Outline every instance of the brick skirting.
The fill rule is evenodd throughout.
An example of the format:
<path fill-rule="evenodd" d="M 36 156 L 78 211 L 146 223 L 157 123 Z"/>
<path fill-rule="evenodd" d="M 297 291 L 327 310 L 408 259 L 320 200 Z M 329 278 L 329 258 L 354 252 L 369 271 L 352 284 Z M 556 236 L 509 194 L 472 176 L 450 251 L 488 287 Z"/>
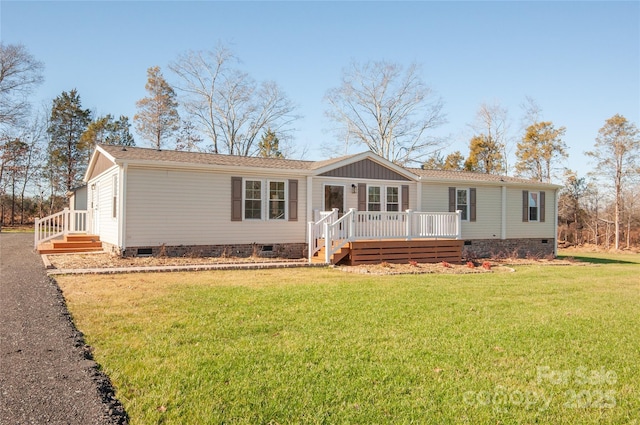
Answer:
<path fill-rule="evenodd" d="M 551 238 L 548 239 L 538 238 L 501 239 L 483 239 L 465 240 L 463 247 L 462 256 L 467 259 L 480 258 L 494 258 L 509 257 L 524 258 L 531 257 L 542 258 L 554 255 L 555 245 L 555 239 Z"/>

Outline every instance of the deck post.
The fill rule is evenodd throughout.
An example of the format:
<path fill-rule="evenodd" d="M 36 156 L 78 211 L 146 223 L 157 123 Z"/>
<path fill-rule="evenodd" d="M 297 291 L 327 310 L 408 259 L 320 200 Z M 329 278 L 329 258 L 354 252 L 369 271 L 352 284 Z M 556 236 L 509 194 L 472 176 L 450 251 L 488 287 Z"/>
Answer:
<path fill-rule="evenodd" d="M 348 238 L 349 240 L 353 240 L 355 235 L 356 217 L 357 209 L 355 208 L 350 208 L 348 212 L 352 215 L 349 219 L 350 223 L 349 222 Z"/>
<path fill-rule="evenodd" d="M 312 261 L 314 246 L 314 234 L 313 230 L 314 222 L 310 221 L 308 223 L 308 260 L 310 264 Z"/>
<path fill-rule="evenodd" d="M 407 217 L 406 226 L 406 234 L 407 240 L 411 240 L 412 239 L 413 231 L 413 211 L 410 209 L 405 210 L 407 214 L 406 219 Z"/>
<path fill-rule="evenodd" d="M 331 250 L 332 244 L 331 237 L 329 231 L 329 223 L 325 221 L 324 226 L 324 234 L 325 240 L 324 238 L 325 248 L 325 263 L 328 264 L 331 262 Z"/>
<path fill-rule="evenodd" d="M 65 235 L 69 234 L 70 230 L 70 218 L 71 214 L 69 208 L 67 207 L 63 209 L 63 224 L 62 222 L 63 228 L 63 234 Z"/>
<path fill-rule="evenodd" d="M 456 239 L 462 239 L 462 234 L 461 215 L 462 210 L 457 210 L 456 213 Z"/>

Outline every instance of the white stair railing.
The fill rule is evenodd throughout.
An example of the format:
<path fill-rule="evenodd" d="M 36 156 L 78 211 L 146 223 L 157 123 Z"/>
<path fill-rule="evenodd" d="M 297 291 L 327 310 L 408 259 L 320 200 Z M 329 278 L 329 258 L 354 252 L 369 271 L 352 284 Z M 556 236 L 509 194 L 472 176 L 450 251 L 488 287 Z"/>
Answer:
<path fill-rule="evenodd" d="M 70 210 L 66 208 L 62 211 L 40 219 L 35 219 L 34 248 L 37 248 L 42 243 L 58 237 L 73 233 L 86 233 L 88 228 L 88 212 L 85 210 Z"/>
<path fill-rule="evenodd" d="M 308 258 L 310 263 L 315 253 L 319 251 L 323 246 L 318 241 L 325 238 L 325 223 L 332 223 L 338 219 L 338 209 L 336 208 L 329 212 L 319 212 L 320 219 L 316 222 L 308 222 Z"/>
<path fill-rule="evenodd" d="M 325 242 L 325 263 L 331 263 L 331 256 L 354 238 L 354 230 L 355 224 L 354 219 L 357 211 L 354 209 L 350 209 L 345 215 L 332 223 L 325 222 L 324 226 Z"/>

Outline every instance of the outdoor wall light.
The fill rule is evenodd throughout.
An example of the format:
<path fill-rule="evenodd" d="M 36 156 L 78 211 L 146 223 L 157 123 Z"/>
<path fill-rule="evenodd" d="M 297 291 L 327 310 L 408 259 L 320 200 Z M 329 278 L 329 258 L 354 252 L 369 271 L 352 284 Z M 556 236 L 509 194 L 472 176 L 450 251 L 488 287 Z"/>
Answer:
<path fill-rule="evenodd" d="M 356 184 L 352 184 L 351 186 L 352 190 L 352 193 L 355 193 L 353 194 L 357 193 L 357 186 Z"/>

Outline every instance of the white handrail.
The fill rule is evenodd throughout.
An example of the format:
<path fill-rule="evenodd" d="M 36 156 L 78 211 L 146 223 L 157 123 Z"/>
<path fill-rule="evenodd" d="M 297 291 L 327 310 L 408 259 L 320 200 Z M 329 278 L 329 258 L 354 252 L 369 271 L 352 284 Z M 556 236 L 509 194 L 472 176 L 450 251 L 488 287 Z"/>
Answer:
<path fill-rule="evenodd" d="M 335 208 L 331 211 L 325 212 L 319 212 L 320 219 L 316 222 L 308 222 L 308 235 L 309 239 L 308 244 L 309 247 L 308 252 L 308 256 L 309 262 L 311 262 L 313 255 L 321 249 L 321 246 L 318 241 L 324 238 L 324 223 L 332 223 L 339 218 L 338 217 L 339 209 Z"/>
<path fill-rule="evenodd" d="M 34 246 L 36 249 L 39 244 L 58 237 L 72 233 L 83 233 L 87 232 L 88 226 L 88 212 L 85 210 L 70 210 L 66 208 L 62 211 L 48 216 L 41 219 L 35 219 Z"/>
<path fill-rule="evenodd" d="M 357 211 L 354 209 L 350 209 L 345 215 L 332 223 L 325 222 L 324 226 L 325 242 L 325 262 L 330 263 L 331 256 L 335 253 L 347 243 L 353 239 L 354 235 L 354 218 Z"/>

